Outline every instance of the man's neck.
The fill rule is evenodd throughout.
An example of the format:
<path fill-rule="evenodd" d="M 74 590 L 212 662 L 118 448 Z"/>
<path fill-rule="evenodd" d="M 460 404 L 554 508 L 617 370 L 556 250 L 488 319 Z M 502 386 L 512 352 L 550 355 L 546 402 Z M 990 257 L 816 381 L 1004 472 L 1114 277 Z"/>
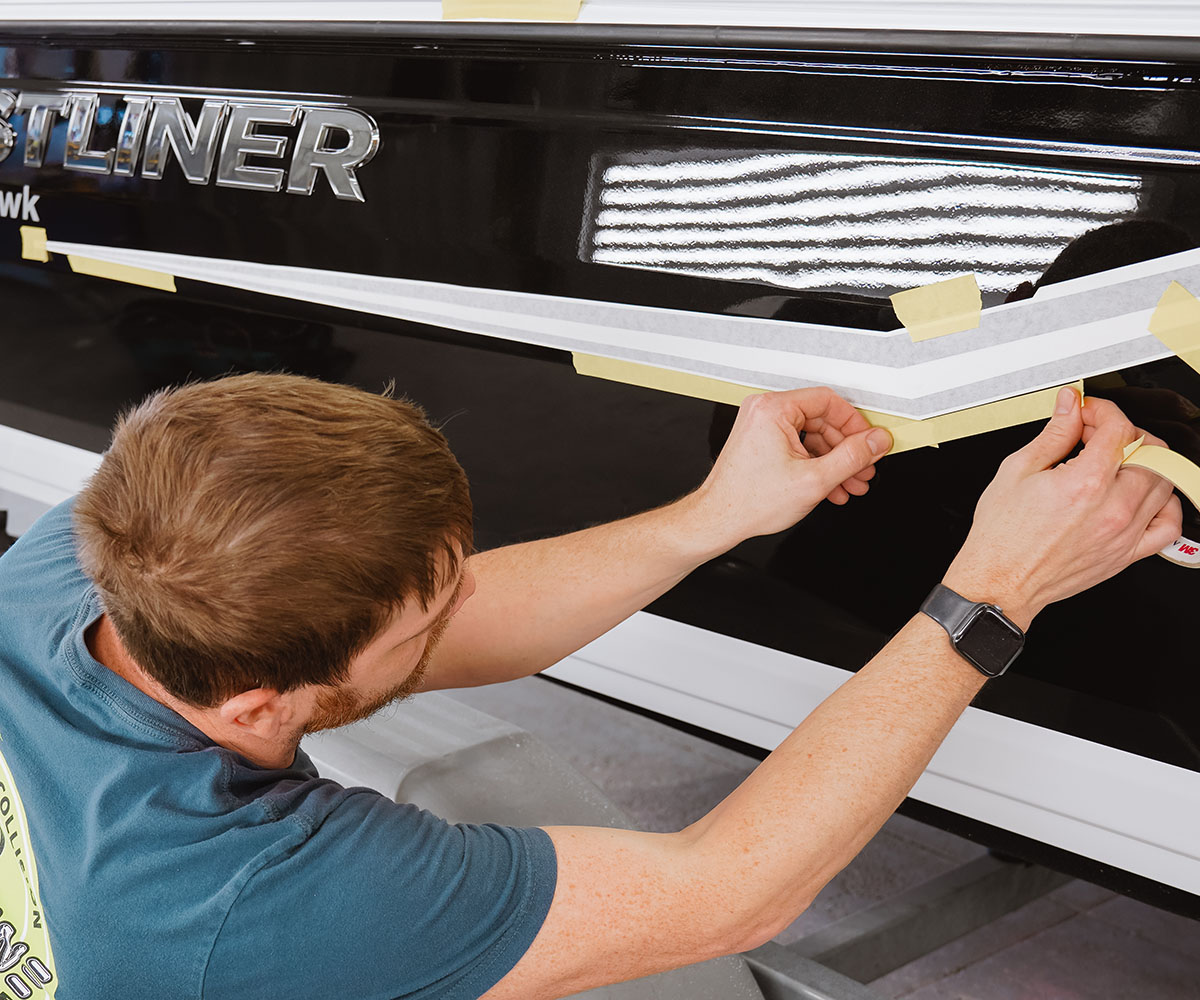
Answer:
<path fill-rule="evenodd" d="M 175 697 L 141 667 L 126 651 L 107 615 L 102 615 L 85 633 L 87 648 L 96 661 L 156 701 L 180 715 L 215 743 L 240 754 L 255 764 L 269 768 L 286 767 L 293 761 L 298 744 L 277 748 L 265 748 L 238 738 L 227 731 L 214 711 L 195 707 Z"/>

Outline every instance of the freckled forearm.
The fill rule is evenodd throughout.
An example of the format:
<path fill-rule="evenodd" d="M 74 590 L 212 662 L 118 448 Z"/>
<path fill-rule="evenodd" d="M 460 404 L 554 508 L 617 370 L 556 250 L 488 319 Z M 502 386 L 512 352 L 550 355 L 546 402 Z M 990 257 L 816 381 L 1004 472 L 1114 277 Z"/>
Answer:
<path fill-rule="evenodd" d="M 639 515 L 561 536 L 494 549 L 471 557 L 477 591 L 452 621 L 432 661 L 427 687 L 467 686 L 505 680 L 537 672 L 574 652 L 659 597 L 699 565 L 735 544 L 718 530 L 719 518 L 712 517 L 697 493 L 674 503 Z"/>

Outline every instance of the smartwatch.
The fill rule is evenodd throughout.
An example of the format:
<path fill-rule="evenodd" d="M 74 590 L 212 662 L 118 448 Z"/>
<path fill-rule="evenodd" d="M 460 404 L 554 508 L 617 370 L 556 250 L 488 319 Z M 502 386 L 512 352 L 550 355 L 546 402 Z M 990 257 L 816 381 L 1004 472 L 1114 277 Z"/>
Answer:
<path fill-rule="evenodd" d="M 945 629 L 956 651 L 985 676 L 994 677 L 1001 675 L 1009 668 L 1023 649 L 1025 638 L 1023 631 L 1002 613 L 1000 608 L 992 604 L 971 602 L 944 585 L 937 584 L 920 607 L 920 611 L 930 617 Z"/>

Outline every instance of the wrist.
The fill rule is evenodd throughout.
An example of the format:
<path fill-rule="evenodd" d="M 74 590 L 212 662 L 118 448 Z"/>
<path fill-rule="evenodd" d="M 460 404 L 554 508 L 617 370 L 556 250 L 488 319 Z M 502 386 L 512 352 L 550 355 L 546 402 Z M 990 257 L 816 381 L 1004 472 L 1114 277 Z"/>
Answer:
<path fill-rule="evenodd" d="M 1023 631 L 1027 631 L 1034 618 L 1041 608 L 1031 596 L 1023 593 L 1021 587 L 999 579 L 986 573 L 952 565 L 941 580 L 942 584 L 972 602 L 992 604 Z"/>
<path fill-rule="evenodd" d="M 737 524 L 737 510 L 730 504 L 721 502 L 717 496 L 707 490 L 704 484 L 695 490 L 676 501 L 668 507 L 677 518 L 682 530 L 683 543 L 687 547 L 689 556 L 699 565 L 723 554 L 746 539 L 746 535 L 736 531 L 733 526 Z"/>

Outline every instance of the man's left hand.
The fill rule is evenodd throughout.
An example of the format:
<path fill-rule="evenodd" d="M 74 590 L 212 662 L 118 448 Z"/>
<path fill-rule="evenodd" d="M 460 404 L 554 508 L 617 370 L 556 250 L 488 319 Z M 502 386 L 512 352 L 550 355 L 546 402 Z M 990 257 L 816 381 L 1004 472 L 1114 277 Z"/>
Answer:
<path fill-rule="evenodd" d="M 692 498 L 701 503 L 731 545 L 747 538 L 786 530 L 807 515 L 824 498 L 837 505 L 866 493 L 875 471 L 874 462 L 891 448 L 891 434 L 880 428 L 873 429 L 851 404 L 826 387 L 751 395 L 743 402 L 728 439 L 707 479 Z"/>

